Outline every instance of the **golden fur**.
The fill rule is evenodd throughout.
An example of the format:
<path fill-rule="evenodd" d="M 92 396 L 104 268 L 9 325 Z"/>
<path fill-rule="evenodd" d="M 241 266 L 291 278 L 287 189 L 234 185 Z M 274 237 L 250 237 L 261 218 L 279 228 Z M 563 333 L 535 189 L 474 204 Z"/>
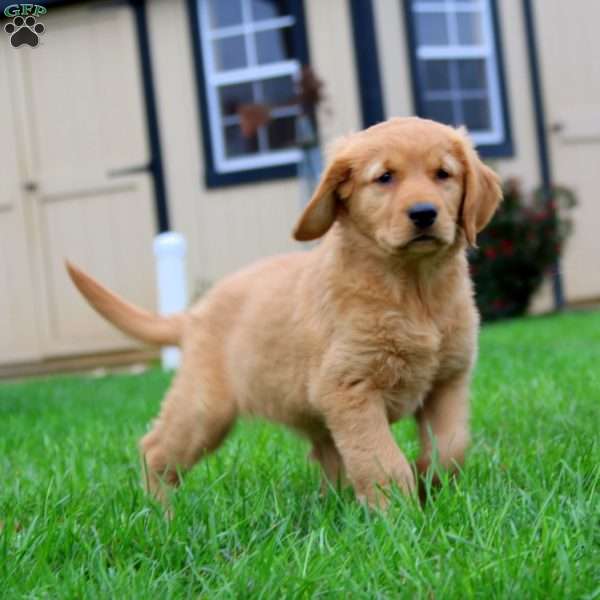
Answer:
<path fill-rule="evenodd" d="M 266 259 L 224 279 L 187 312 L 173 317 L 159 317 L 132 307 L 70 264 L 70 276 L 88 301 L 103 315 L 129 334 L 154 344 L 180 342 L 183 360 L 152 429 L 141 441 L 150 492 L 164 498 L 162 483 L 177 484 L 178 475 L 221 444 L 239 414 L 250 414 L 281 422 L 307 437 L 313 445 L 312 457 L 321 463 L 326 479 L 335 483 L 347 477 L 359 498 L 373 505 L 384 505 L 387 497 L 381 491 L 392 481 L 409 494 L 415 487 L 414 472 L 392 436 L 389 424 L 405 416 L 417 417 L 422 449 L 417 465 L 420 472 L 428 468 L 434 447 L 442 466 L 449 468 L 461 463 L 468 443 L 468 388 L 477 348 L 478 315 L 473 301 L 465 251 L 492 216 L 501 197 L 497 176 L 480 161 L 463 131 L 418 118 L 397 118 L 344 138 L 337 145 L 315 193 L 293 232 L 297 240 L 325 239 L 313 250 Z M 434 239 L 416 240 L 418 232 L 406 212 L 413 204 L 426 201 L 438 209 L 437 219 L 428 232 Z M 377 181 L 385 171 L 391 173 L 390 181 Z"/>

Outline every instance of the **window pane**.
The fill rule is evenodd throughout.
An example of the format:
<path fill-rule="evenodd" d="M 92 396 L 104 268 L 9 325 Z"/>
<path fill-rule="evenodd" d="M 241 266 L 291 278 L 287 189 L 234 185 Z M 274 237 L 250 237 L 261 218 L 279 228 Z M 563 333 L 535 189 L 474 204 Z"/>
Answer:
<path fill-rule="evenodd" d="M 425 116 L 433 120 L 448 124 L 455 124 L 453 106 L 451 101 L 441 100 L 436 100 L 434 101 L 428 101 L 424 103 L 425 111 Z"/>
<path fill-rule="evenodd" d="M 420 62 L 422 74 L 423 84 L 427 91 L 443 91 L 451 89 L 450 74 L 450 61 L 446 60 L 426 60 Z"/>
<path fill-rule="evenodd" d="M 254 97 L 252 83 L 244 83 L 240 84 L 230 85 L 219 88 L 220 106 L 223 115 L 235 115 L 240 104 L 255 103 Z"/>
<path fill-rule="evenodd" d="M 463 60 L 457 61 L 458 63 L 459 82 L 461 89 L 470 90 L 487 90 L 487 81 L 485 63 L 485 59 L 474 59 L 472 60 Z"/>
<path fill-rule="evenodd" d="M 489 103 L 487 99 L 471 99 L 462 101 L 462 106 L 464 117 L 466 127 L 472 131 L 479 130 L 486 130 L 491 129 L 490 115 L 489 110 Z"/>
<path fill-rule="evenodd" d="M 256 42 L 257 56 L 258 64 L 264 64 L 286 60 L 292 56 L 290 38 L 290 28 L 276 29 L 259 32 L 255 35 Z"/>
<path fill-rule="evenodd" d="M 420 45 L 444 45 L 448 44 L 448 37 L 446 13 L 435 13 L 416 13 L 416 24 L 417 40 Z"/>
<path fill-rule="evenodd" d="M 257 136 L 245 137 L 243 136 L 239 125 L 231 125 L 224 128 L 225 146 L 225 150 L 226 156 L 230 158 L 233 157 L 251 154 L 258 152 L 258 143 Z"/>
<path fill-rule="evenodd" d="M 295 117 L 287 117 L 275 119 L 268 125 L 268 140 L 270 149 L 280 149 L 292 147 L 296 145 L 295 134 Z"/>
<path fill-rule="evenodd" d="M 216 71 L 224 71 L 232 69 L 243 68 L 247 65 L 245 44 L 243 36 L 235 36 L 216 40 L 213 45 L 214 52 L 215 68 Z"/>
<path fill-rule="evenodd" d="M 214 29 L 241 24 L 242 22 L 241 0 L 208 0 L 208 9 L 210 17 L 211 28 Z"/>
<path fill-rule="evenodd" d="M 466 125 L 474 134 L 475 142 L 496 146 L 495 140 L 504 140 L 506 135 L 503 98 L 497 96 L 501 88 L 500 69 L 494 57 L 498 50 L 495 35 L 493 0 L 404 0 L 406 10 L 410 12 L 414 38 L 411 54 L 417 65 L 418 104 L 417 111 L 422 116 L 453 125 Z"/>
<path fill-rule="evenodd" d="M 252 0 L 252 16 L 253 20 L 260 20 L 276 18 L 280 16 L 285 16 L 286 12 L 281 1 L 275 0 Z"/>
<path fill-rule="evenodd" d="M 459 44 L 464 45 L 481 45 L 483 42 L 482 21 L 480 13 L 456 13 L 458 37 Z"/>
<path fill-rule="evenodd" d="M 263 97 L 263 101 L 268 104 L 277 106 L 291 103 L 295 93 L 293 80 L 291 76 L 285 76 L 262 81 Z"/>

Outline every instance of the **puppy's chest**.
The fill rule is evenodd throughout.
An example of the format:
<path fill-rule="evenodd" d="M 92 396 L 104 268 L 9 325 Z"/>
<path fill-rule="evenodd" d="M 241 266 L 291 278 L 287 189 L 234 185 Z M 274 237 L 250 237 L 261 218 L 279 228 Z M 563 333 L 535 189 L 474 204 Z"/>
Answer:
<path fill-rule="evenodd" d="M 444 336 L 435 322 L 423 321 L 414 322 L 398 316 L 388 315 L 376 323 L 373 329 L 374 335 L 370 336 L 367 343 L 369 359 L 365 365 L 367 376 L 373 386 L 382 392 L 391 421 L 413 413 L 422 403 L 438 374 L 444 362 L 443 349 Z"/>

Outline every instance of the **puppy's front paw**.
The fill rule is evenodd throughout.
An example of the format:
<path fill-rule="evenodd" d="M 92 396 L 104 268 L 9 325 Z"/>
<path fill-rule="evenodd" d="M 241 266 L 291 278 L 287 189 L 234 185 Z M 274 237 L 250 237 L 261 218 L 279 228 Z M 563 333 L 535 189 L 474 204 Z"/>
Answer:
<path fill-rule="evenodd" d="M 414 494 L 416 489 L 416 483 L 414 474 L 408 462 L 404 461 L 401 465 L 396 465 L 388 470 L 389 475 L 384 479 L 368 485 L 357 486 L 356 491 L 356 496 L 359 502 L 366 504 L 371 508 L 376 509 L 385 510 L 389 504 L 390 486 L 395 485 L 407 496 Z"/>

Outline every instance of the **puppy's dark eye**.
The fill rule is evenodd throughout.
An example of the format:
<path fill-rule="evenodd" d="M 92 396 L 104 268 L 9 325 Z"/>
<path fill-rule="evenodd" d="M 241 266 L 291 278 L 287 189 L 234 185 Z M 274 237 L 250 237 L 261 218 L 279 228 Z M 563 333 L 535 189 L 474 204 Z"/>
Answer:
<path fill-rule="evenodd" d="M 444 169 L 441 168 L 436 171 L 436 178 L 439 180 L 445 180 L 449 178 L 451 176 L 449 172 Z"/>
<path fill-rule="evenodd" d="M 392 173 L 388 171 L 386 171 L 380 176 L 376 179 L 376 182 L 382 184 L 387 184 L 391 182 L 393 178 Z"/>

